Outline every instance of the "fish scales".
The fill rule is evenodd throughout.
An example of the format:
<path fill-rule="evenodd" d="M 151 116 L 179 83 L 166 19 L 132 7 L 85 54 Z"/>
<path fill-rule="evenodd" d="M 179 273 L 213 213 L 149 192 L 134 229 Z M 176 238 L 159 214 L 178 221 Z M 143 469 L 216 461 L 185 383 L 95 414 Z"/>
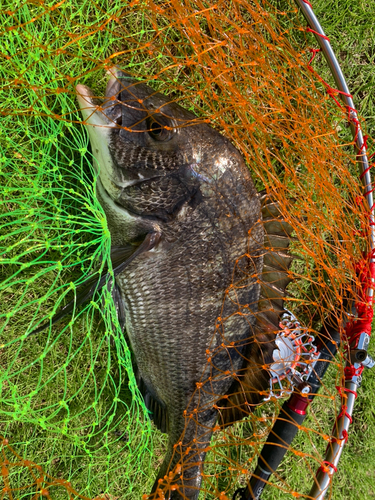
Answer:
<path fill-rule="evenodd" d="M 230 178 L 231 192 L 219 199 L 220 206 L 206 207 L 203 203 L 174 221 L 169 222 L 165 235 L 166 247 L 164 251 L 162 241 L 158 249 L 142 255 L 117 277 L 126 311 L 126 328 L 136 359 L 139 372 L 148 390 L 164 404 L 169 420 L 168 430 L 171 445 L 178 443 L 186 424 L 183 413 L 196 389 L 196 383 L 202 379 L 207 362 L 206 350 L 213 350 L 224 341 L 229 342 L 249 337 L 248 319 L 238 317 L 225 324 L 225 339 L 215 331 L 216 318 L 222 313 L 223 292 L 233 281 L 233 264 L 236 258 L 247 251 L 247 234 L 249 223 L 255 225 L 259 218 L 259 207 L 250 214 L 240 197 L 237 203 L 233 191 L 236 184 Z M 252 289 L 246 290 L 238 300 L 243 304 L 256 304 L 259 296 L 259 288 L 254 279 Z M 237 369 L 242 365 L 242 358 L 232 359 L 226 356 L 219 367 L 223 371 Z M 215 391 L 218 396 L 225 394 L 233 381 L 229 376 L 215 382 Z M 196 433 L 207 433 L 207 429 L 190 426 L 185 435 L 186 444 L 190 444 Z M 191 403 L 191 408 L 196 407 L 199 396 L 201 409 L 218 399 L 209 395 L 207 403 L 200 392 Z M 171 457 L 172 449 L 170 445 L 160 476 L 164 476 Z M 209 413 L 201 424 L 213 424 L 217 415 Z M 228 316 L 239 309 L 236 304 L 234 307 L 227 306 L 223 316 Z M 262 268 L 261 257 L 258 257 L 257 269 L 251 269 L 252 274 Z M 225 217 L 223 227 L 218 227 L 218 217 Z M 252 249 L 254 256 L 258 252 L 259 240 Z M 225 202 L 231 194 L 231 206 Z M 246 213 L 242 219 L 238 217 L 245 209 Z M 195 470 L 189 470 L 191 475 L 196 475 Z M 234 216 L 234 208 L 239 215 Z M 206 445 L 207 439 L 201 443 Z"/>
<path fill-rule="evenodd" d="M 123 254 L 124 265 L 118 260 L 116 283 L 126 324 L 126 331 L 136 360 L 139 382 L 147 407 L 152 410 L 155 423 L 169 435 L 168 449 L 153 489 L 178 462 L 182 463 L 182 474 L 178 475 L 177 490 L 170 492 L 170 499 L 198 499 L 204 455 L 219 413 L 214 406 L 231 388 L 235 376 L 244 370 L 245 363 L 266 362 L 271 348 L 265 354 L 251 346 L 260 294 L 260 276 L 262 271 L 264 234 L 260 201 L 249 172 L 240 154 L 228 140 L 205 123 L 198 123 L 194 115 L 118 69 L 113 67 L 104 100 L 97 102 L 88 87 L 77 85 L 77 93 L 83 117 L 89 133 L 98 172 L 97 195 L 106 215 L 115 256 Z"/>

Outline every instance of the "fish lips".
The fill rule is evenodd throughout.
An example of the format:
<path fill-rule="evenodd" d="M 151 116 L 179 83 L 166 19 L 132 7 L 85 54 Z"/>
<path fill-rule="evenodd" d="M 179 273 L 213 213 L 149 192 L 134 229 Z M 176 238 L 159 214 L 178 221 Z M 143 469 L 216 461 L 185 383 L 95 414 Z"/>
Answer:
<path fill-rule="evenodd" d="M 115 200 L 118 195 L 118 182 L 116 169 L 109 148 L 111 131 L 118 126 L 116 122 L 116 117 L 120 111 L 120 107 L 113 103 L 110 106 L 107 101 L 101 104 L 95 97 L 89 87 L 82 85 L 77 85 L 76 90 L 79 104 L 84 123 L 88 131 L 93 155 L 95 159 L 94 164 L 94 168 L 99 175 L 104 188 L 110 196 Z"/>
<path fill-rule="evenodd" d="M 76 91 L 77 97 L 84 123 L 87 127 L 90 135 L 90 140 L 96 142 L 98 133 L 95 129 L 100 128 L 104 129 L 101 133 L 102 136 L 108 136 L 111 130 L 120 128 L 124 117 L 124 111 L 128 114 L 131 114 L 131 110 L 126 105 L 126 110 L 124 110 L 124 103 L 121 99 L 123 91 L 128 88 L 124 86 L 123 79 L 131 77 L 114 66 L 108 71 L 110 78 L 107 83 L 104 100 L 94 96 L 93 92 L 88 86 L 80 84 L 76 86 Z M 133 79 L 131 79 L 129 87 L 133 85 Z"/>

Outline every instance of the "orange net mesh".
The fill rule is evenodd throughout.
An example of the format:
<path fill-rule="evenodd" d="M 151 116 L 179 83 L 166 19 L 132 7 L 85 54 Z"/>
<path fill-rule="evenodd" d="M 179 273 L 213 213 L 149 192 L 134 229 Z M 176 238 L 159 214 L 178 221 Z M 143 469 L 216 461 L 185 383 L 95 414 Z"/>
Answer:
<path fill-rule="evenodd" d="M 338 107 L 331 97 L 340 98 L 331 81 L 329 93 L 309 64 L 312 39 L 294 6 L 286 2 L 282 9 L 264 2 L 234 0 L 217 2 L 143 1 L 98 3 L 82 0 L 75 2 L 32 2 L 5 6 L 1 35 L 4 39 L 2 84 L 8 97 L 2 111 L 5 134 L 1 140 L 7 151 L 3 161 L 4 186 L 3 237 L 6 245 L 4 274 L 6 305 L 1 343 L 8 363 L 18 360 L 2 377 L 12 399 L 23 426 L 36 425 L 40 432 L 54 432 L 55 439 L 70 440 L 72 458 L 58 468 L 46 449 L 42 455 L 43 468 L 31 462 L 38 456 L 34 448 L 28 461 L 27 440 L 3 412 L 1 433 L 14 435 L 25 450 L 22 460 L 3 439 L 2 474 L 4 484 L 2 498 L 81 497 L 73 487 L 92 498 L 105 491 L 123 498 L 196 498 L 198 486 L 202 498 L 228 499 L 246 482 L 275 420 L 298 378 L 307 373 L 315 359 L 314 338 L 328 343 L 327 327 L 337 328 L 343 341 L 302 426 L 264 498 L 306 498 L 317 469 L 326 465 L 324 451 L 334 436 L 333 425 L 347 396 L 343 388 L 344 368 L 349 355 L 345 349 L 344 327 L 353 302 L 364 302 L 356 267 L 370 251 L 368 235 L 369 208 L 365 200 L 349 130 L 345 128 L 347 109 Z M 115 65 L 133 77 L 154 89 L 196 116 L 183 122 L 182 129 L 206 123 L 229 139 L 245 159 L 257 191 L 261 193 L 257 224 L 248 228 L 247 250 L 234 256 L 231 266 L 232 283 L 222 291 L 221 305 L 204 353 L 205 361 L 194 383 L 198 389 L 187 399 L 180 439 L 172 443 L 171 464 L 161 475 L 157 491 L 149 493 L 167 449 L 161 437 L 151 452 L 145 410 L 135 382 L 129 350 L 123 347 L 118 315 L 94 312 L 111 301 L 109 294 L 93 298 L 84 322 L 82 340 L 96 335 L 95 324 L 104 320 L 106 329 L 117 332 L 109 343 L 82 343 L 90 354 L 81 356 L 92 385 L 64 412 L 74 397 L 60 394 L 49 408 L 48 394 L 43 393 L 43 403 L 36 399 L 44 384 L 33 386 L 23 384 L 22 355 L 15 343 L 42 323 L 41 313 L 48 320 L 56 298 L 54 290 L 70 282 L 69 271 L 75 265 L 76 276 L 109 262 L 110 229 L 92 187 L 97 174 L 89 170 L 93 161 L 76 99 L 76 84 L 89 85 L 95 98 L 103 99 L 109 73 L 116 74 Z M 24 213 L 45 214 L 46 208 L 41 203 L 31 206 L 31 195 L 26 199 L 21 189 L 43 190 L 43 196 L 57 185 L 72 200 L 58 214 L 65 229 L 72 228 L 56 246 L 48 244 L 51 232 L 61 230 L 53 206 L 61 206 L 61 197 L 51 203 L 49 224 L 38 226 L 40 244 L 32 262 L 38 264 L 38 252 L 46 252 L 48 262 L 63 262 L 56 279 L 45 275 L 43 300 L 21 293 L 31 264 L 17 270 L 21 279 L 12 281 L 18 256 L 27 254 L 33 239 L 17 228 Z M 71 486 L 67 482 L 76 467 L 95 470 L 102 479 L 81 479 Z M 58 355 L 61 324 L 50 328 L 48 341 L 40 339 L 42 353 L 52 343 Z M 248 323 L 252 335 L 235 340 L 226 333 L 236 324 Z M 46 159 L 52 174 L 33 187 L 38 162 Z M 236 369 L 222 369 L 220 362 L 231 350 L 238 353 Z M 261 287 L 261 299 L 244 304 L 242 296 L 254 285 Z M 27 396 L 31 401 L 28 411 L 45 406 L 45 412 L 29 413 L 16 405 Z M 129 126 L 113 120 L 107 127 L 115 126 L 131 134 L 142 121 Z M 78 423 L 87 396 L 90 425 Z M 117 367 L 116 354 L 130 375 L 110 376 Z M 95 464 L 95 447 L 100 440 L 102 448 L 101 472 Z M 57 467 L 64 480 L 56 480 L 42 470 Z M 109 404 L 112 399 L 125 401 L 122 414 Z M 90 244 L 90 223 L 95 225 L 96 250 Z M 266 232 L 264 242 L 255 245 L 259 227 Z M 68 326 L 78 325 L 80 315 L 78 306 Z M 99 364 L 107 372 L 102 378 L 92 375 Z M 105 426 L 105 438 L 100 437 L 93 422 Z M 274 354 L 278 349 L 283 367 L 276 369 Z M 31 368 L 31 373 L 43 380 L 43 368 Z M 69 368 L 65 367 L 64 383 L 69 388 Z M 113 101 L 121 101 L 122 83 Z M 48 363 L 64 363 L 55 354 Z M 216 394 L 224 379 L 226 393 Z M 131 380 L 129 394 L 119 394 Z M 64 246 L 73 249 L 64 261 Z M 83 123 L 92 128 L 91 114 Z M 187 358 L 195 356 L 194 351 L 183 353 Z M 17 227 L 9 236 L 10 222 Z M 89 425 L 94 427 L 86 443 Z M 71 346 L 79 352 L 72 335 Z M 88 186 L 82 196 L 80 184 Z M 18 467 L 25 471 L 9 473 Z M 142 450 L 142 457 L 131 450 Z M 285 335 L 277 346 L 276 338 Z"/>

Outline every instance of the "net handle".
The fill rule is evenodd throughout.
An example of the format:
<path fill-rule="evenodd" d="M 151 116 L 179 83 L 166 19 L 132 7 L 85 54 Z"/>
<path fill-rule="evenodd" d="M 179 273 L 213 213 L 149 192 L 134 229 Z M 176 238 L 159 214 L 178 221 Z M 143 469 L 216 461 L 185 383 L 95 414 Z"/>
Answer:
<path fill-rule="evenodd" d="M 318 340 L 318 346 L 319 356 L 313 365 L 313 369 L 308 379 L 297 387 L 289 399 L 285 401 L 264 445 L 258 460 L 257 467 L 250 477 L 247 486 L 236 491 L 233 500 L 255 500 L 260 499 L 264 489 L 270 481 L 271 475 L 275 473 L 295 437 L 307 414 L 308 408 L 321 386 L 323 377 L 337 351 L 341 338 L 340 333 L 341 325 L 334 326 L 330 325 L 332 317 L 323 324 Z M 308 392 L 304 394 L 303 388 L 309 388 Z"/>

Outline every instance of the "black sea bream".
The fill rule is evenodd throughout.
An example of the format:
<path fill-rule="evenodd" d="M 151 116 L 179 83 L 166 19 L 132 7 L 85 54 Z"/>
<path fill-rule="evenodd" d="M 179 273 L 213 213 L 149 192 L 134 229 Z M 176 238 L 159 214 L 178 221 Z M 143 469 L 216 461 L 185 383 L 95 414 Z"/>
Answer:
<path fill-rule="evenodd" d="M 237 149 L 221 134 L 169 99 L 113 67 L 104 100 L 97 101 L 88 87 L 77 85 L 77 94 L 83 118 L 89 134 L 98 176 L 97 197 L 106 215 L 113 248 L 112 256 L 116 278 L 114 296 L 120 319 L 123 323 L 135 357 L 139 382 L 146 404 L 156 425 L 170 436 L 168 450 L 153 489 L 168 471 L 175 469 L 177 488 L 169 493 L 171 499 L 198 498 L 205 452 L 221 408 L 224 422 L 228 401 L 220 402 L 243 371 L 255 393 L 249 395 L 243 416 L 259 399 L 255 391 L 267 388 L 269 376 L 258 366 L 271 361 L 274 346 L 268 335 L 262 349 L 253 340 L 257 334 L 255 316 L 261 291 L 260 278 L 264 267 L 264 232 L 260 197 L 254 187 L 250 173 Z M 238 396 L 233 404 L 237 411 L 242 402 Z"/>

